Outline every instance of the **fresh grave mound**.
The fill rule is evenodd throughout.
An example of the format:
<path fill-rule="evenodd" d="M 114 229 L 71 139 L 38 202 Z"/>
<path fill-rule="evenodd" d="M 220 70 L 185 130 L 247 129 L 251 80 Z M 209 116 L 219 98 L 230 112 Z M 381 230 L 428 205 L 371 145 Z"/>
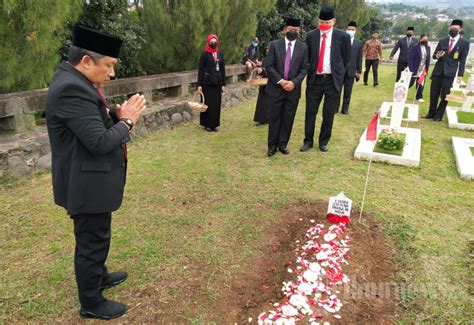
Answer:
<path fill-rule="evenodd" d="M 282 209 L 280 213 L 280 221 L 267 233 L 265 241 L 268 243 L 261 254 L 247 266 L 248 271 L 237 276 L 231 285 L 229 296 L 221 297 L 220 302 L 224 305 L 222 313 L 228 321 L 236 321 L 240 323 L 257 323 L 260 315 L 265 312 L 265 317 L 278 308 L 274 305 L 285 300 L 282 288 L 285 281 L 287 290 L 289 281 L 296 282 L 296 259 L 301 252 L 301 247 L 306 241 L 307 230 L 321 223 L 327 232 L 332 225 L 326 221 L 327 203 L 318 202 L 316 203 L 303 203 Z M 328 309 L 315 307 L 318 315 L 315 321 L 323 324 L 324 322 L 349 324 L 372 323 L 394 323 L 397 315 L 396 300 L 391 289 L 395 274 L 395 267 L 392 261 L 394 250 L 385 240 L 385 235 L 378 223 L 370 216 L 363 215 L 363 225 L 357 222 L 358 217 L 354 217 L 345 230 L 344 234 L 350 237 L 348 256 L 344 257 L 349 263 L 341 266 L 344 273 L 350 280 L 347 284 L 342 284 L 332 290 L 337 298 L 322 295 L 322 300 L 336 299 L 338 306 L 335 313 L 327 312 Z M 310 316 L 303 318 L 302 323 L 309 323 Z"/>

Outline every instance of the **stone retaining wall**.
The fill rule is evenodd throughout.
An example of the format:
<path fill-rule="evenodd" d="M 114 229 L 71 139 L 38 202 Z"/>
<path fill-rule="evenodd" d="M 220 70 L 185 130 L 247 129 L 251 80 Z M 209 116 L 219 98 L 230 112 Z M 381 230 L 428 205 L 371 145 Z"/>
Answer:
<path fill-rule="evenodd" d="M 4 136 L 0 137 L 0 178 L 9 175 L 16 177 L 21 177 L 42 170 L 48 170 L 51 165 L 51 158 L 49 141 L 46 128 L 45 126 L 38 126 L 33 130 L 19 134 Z M 191 98 L 187 96 L 185 97 L 177 97 L 165 98 L 155 103 L 142 117 L 140 121 L 133 130 L 132 134 L 141 135 L 145 135 L 170 126 L 176 126 L 184 122 L 188 122 L 197 117 L 199 117 L 199 113 L 191 112 L 187 106 L 187 102 Z M 252 87 L 245 83 L 238 83 L 236 84 L 228 85 L 223 96 L 222 107 L 227 108 L 234 106 L 248 99 L 256 97 L 258 88 Z"/>

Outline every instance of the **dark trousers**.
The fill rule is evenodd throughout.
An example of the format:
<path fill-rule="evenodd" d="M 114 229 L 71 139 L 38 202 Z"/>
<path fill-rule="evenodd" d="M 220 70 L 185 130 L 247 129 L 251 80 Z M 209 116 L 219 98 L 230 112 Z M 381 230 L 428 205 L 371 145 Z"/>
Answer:
<path fill-rule="evenodd" d="M 98 214 L 81 214 L 72 216 L 74 223 L 74 231 L 76 242 L 74 262 L 76 278 L 80 302 L 82 307 L 93 307 L 105 299 L 102 295 L 99 287 L 103 279 L 107 277 L 107 270 L 105 263 L 109 252 L 111 233 L 111 212 Z"/>
<path fill-rule="evenodd" d="M 270 101 L 271 103 L 269 113 L 269 121 L 268 144 L 269 149 L 278 147 L 282 148 L 286 147 L 289 141 L 299 101 L 299 97 L 293 96 L 288 96 L 286 92 L 278 97 L 270 97 Z"/>
<path fill-rule="evenodd" d="M 408 65 L 408 63 L 406 62 L 398 62 L 397 65 L 397 69 L 396 82 L 400 79 L 402 71 L 406 69 Z"/>
<path fill-rule="evenodd" d="M 343 99 L 341 111 L 345 113 L 348 113 L 348 111 L 350 103 L 352 91 L 354 83 L 355 77 L 350 77 L 346 74 L 344 79 L 343 90 Z"/>
<path fill-rule="evenodd" d="M 365 62 L 365 69 L 366 67 L 364 74 L 364 83 L 367 83 L 368 81 L 368 77 L 370 70 L 371 66 L 373 70 L 373 73 L 374 85 L 378 84 L 378 71 L 379 59 L 372 60 L 366 59 Z"/>
<path fill-rule="evenodd" d="M 418 77 L 412 77 L 410 81 L 409 88 L 410 88 L 415 84 L 417 90 L 416 93 L 416 100 L 422 99 L 423 97 L 423 95 L 424 85 L 420 85 L 417 83 L 418 79 Z"/>
<path fill-rule="evenodd" d="M 443 118 L 447 105 L 446 96 L 450 93 L 450 89 L 453 83 L 454 77 L 448 77 L 443 75 L 437 76 L 432 75 L 431 79 L 430 98 L 430 104 L 429 108 L 428 117 L 439 118 Z"/>
<path fill-rule="evenodd" d="M 321 128 L 319 136 L 319 147 L 327 145 L 331 137 L 334 116 L 338 108 L 340 101 L 340 96 L 341 92 L 336 89 L 332 76 L 333 75 L 316 75 L 313 83 L 307 86 L 306 95 L 305 129 L 305 136 L 304 143 L 312 146 L 314 142 L 315 123 L 320 104 L 324 96 L 323 112 L 323 116 Z"/>

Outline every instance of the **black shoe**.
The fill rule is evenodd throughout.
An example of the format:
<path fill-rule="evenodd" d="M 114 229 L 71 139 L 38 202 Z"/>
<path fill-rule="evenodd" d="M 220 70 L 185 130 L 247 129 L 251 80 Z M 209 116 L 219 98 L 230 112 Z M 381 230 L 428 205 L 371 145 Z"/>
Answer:
<path fill-rule="evenodd" d="M 327 152 L 329 149 L 327 145 L 323 145 L 325 146 L 320 146 L 320 151 L 325 152 Z"/>
<path fill-rule="evenodd" d="M 341 111 L 341 114 L 345 115 L 349 115 L 348 111 Z"/>
<path fill-rule="evenodd" d="M 433 121 L 438 122 L 442 121 L 442 117 L 433 117 Z"/>
<path fill-rule="evenodd" d="M 117 302 L 110 300 L 105 300 L 96 306 L 92 308 L 81 308 L 79 313 L 82 318 L 93 318 L 105 320 L 108 320 L 116 318 L 126 314 L 127 310 L 127 305 Z"/>
<path fill-rule="evenodd" d="M 364 86 L 368 86 L 368 83 L 366 82 L 364 82 Z"/>
<path fill-rule="evenodd" d="M 286 155 L 289 154 L 289 151 L 287 147 L 279 147 L 279 150 L 281 153 Z"/>
<path fill-rule="evenodd" d="M 107 289 L 115 286 L 119 284 L 124 282 L 128 277 L 128 276 L 127 272 L 110 272 L 112 273 L 108 273 L 108 277 L 104 280 L 102 282 L 99 288 L 101 290 Z"/>
<path fill-rule="evenodd" d="M 379 84 L 378 83 L 374 83 L 374 87 L 377 87 Z"/>
<path fill-rule="evenodd" d="M 301 153 L 302 152 L 308 151 L 311 147 L 312 149 L 312 145 L 305 143 L 300 149 Z"/>
<path fill-rule="evenodd" d="M 205 127 L 205 130 L 208 132 L 212 132 L 213 131 L 212 128 L 208 127 Z"/>
<path fill-rule="evenodd" d="M 271 147 L 273 148 L 269 148 L 268 151 L 267 155 L 270 157 L 274 155 L 276 152 L 276 147 Z"/>
<path fill-rule="evenodd" d="M 431 119 L 435 116 L 428 114 L 421 117 L 427 119 Z"/>

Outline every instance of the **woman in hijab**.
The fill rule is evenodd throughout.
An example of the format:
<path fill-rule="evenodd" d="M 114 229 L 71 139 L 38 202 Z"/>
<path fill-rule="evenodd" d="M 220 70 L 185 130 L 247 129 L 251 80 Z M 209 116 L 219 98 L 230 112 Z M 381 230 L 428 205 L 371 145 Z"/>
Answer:
<path fill-rule="evenodd" d="M 206 46 L 204 51 L 201 55 L 199 63 L 198 78 L 198 90 L 203 92 L 205 97 L 205 102 L 208 107 L 206 111 L 200 114 L 200 124 L 209 132 L 216 131 L 220 124 L 221 103 L 222 93 L 225 89 L 226 82 L 224 58 L 218 47 L 218 38 L 215 34 L 208 35 Z"/>

